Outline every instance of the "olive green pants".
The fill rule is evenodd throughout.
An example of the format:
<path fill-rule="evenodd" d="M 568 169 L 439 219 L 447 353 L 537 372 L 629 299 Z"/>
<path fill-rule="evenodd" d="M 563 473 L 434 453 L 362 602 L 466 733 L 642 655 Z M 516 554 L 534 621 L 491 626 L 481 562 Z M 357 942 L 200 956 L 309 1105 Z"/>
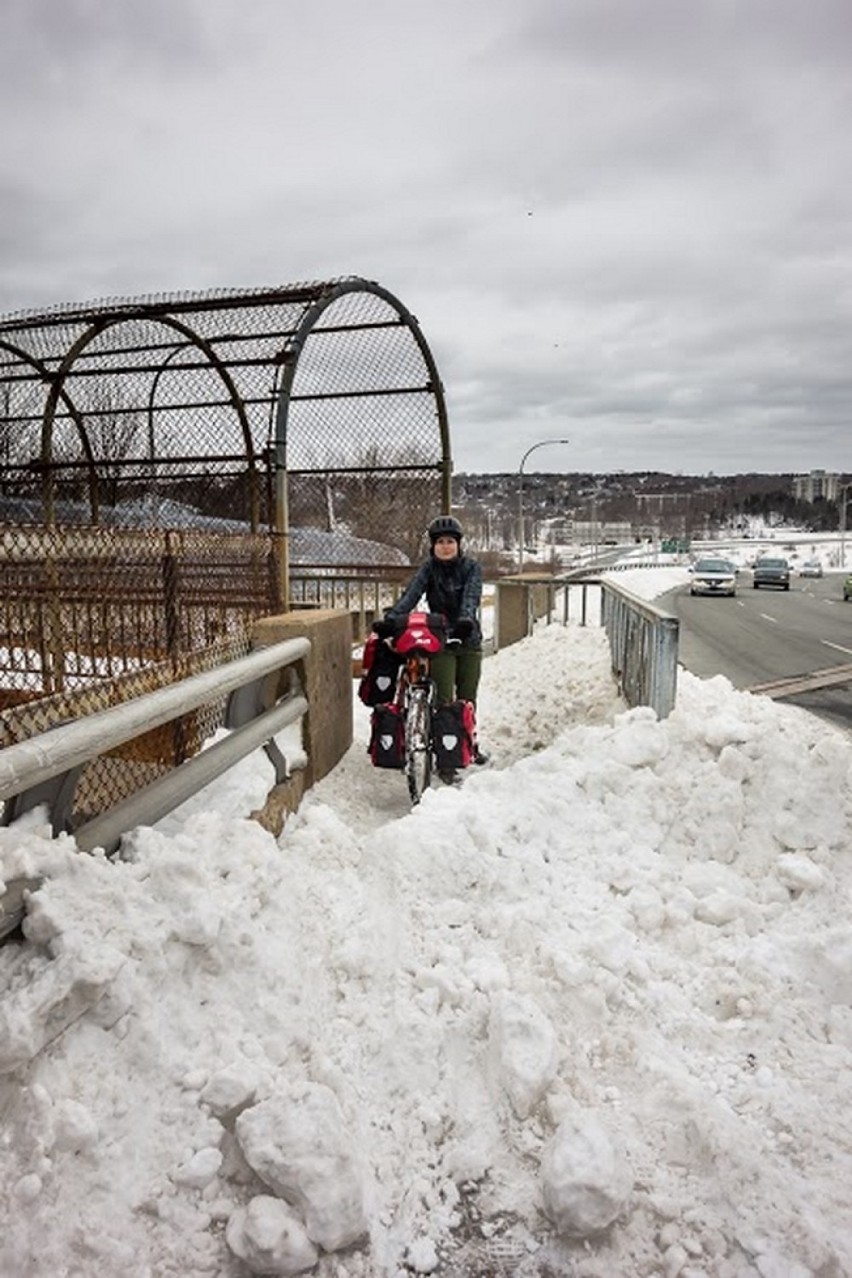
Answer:
<path fill-rule="evenodd" d="M 436 653 L 431 659 L 431 672 L 436 684 L 438 704 L 446 703 L 458 698 L 476 702 L 482 662 L 482 649 L 456 647 Z"/>

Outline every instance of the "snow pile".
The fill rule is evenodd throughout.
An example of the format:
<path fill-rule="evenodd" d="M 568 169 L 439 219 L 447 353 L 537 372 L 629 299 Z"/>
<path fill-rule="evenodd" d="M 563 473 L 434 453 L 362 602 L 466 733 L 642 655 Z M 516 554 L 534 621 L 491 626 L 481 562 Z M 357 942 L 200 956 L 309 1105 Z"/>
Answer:
<path fill-rule="evenodd" d="M 34 819 L 0 834 L 0 879 L 25 866 L 46 880 L 30 902 L 27 943 L 0 949 L 1 1274 L 148 1277 L 314 1273 L 326 1278 L 395 1278 L 415 1274 L 813 1278 L 852 1273 L 852 1117 L 847 1097 L 852 1055 L 852 748 L 845 737 L 802 712 L 681 673 L 677 710 L 665 721 L 617 701 L 600 631 L 552 626 L 486 661 L 480 715 L 493 766 L 470 773 L 460 788 L 436 788 L 410 813 L 401 776 L 368 767 L 366 710 L 356 708 L 358 740 L 339 767 L 311 793 L 278 842 L 233 807 L 268 782 L 260 753 L 157 828 L 136 830 L 120 863 L 75 854 L 71 840 L 48 841 Z"/>

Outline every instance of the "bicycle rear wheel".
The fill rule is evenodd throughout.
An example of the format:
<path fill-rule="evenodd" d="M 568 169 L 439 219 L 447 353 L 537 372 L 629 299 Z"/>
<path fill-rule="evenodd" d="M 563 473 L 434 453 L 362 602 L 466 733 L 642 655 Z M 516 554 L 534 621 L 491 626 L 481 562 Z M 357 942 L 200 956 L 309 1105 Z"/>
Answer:
<path fill-rule="evenodd" d="M 431 724 L 431 709 L 428 692 L 425 688 L 413 688 L 410 693 L 406 715 L 405 734 L 405 771 L 412 805 L 418 804 L 422 794 L 430 785 L 432 770 Z"/>

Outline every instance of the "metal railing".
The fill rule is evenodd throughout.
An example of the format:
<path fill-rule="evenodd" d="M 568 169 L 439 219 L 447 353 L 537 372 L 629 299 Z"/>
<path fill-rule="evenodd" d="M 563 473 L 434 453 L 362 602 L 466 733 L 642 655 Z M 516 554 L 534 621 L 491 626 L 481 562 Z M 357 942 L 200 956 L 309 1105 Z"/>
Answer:
<path fill-rule="evenodd" d="M 610 649 L 612 672 L 628 705 L 648 705 L 663 719 L 674 709 L 676 693 L 679 623 L 676 617 L 635 596 L 621 586 L 603 576 L 586 576 L 573 574 L 559 577 L 531 577 L 508 579 L 498 585 L 499 608 L 514 613 L 509 626 L 500 621 L 500 646 L 504 647 L 532 633 L 535 624 L 593 624 L 589 618 L 597 602 L 593 597 L 599 592 L 599 623 L 606 631 Z"/>
<path fill-rule="evenodd" d="M 3 821 L 6 825 L 37 805 L 46 805 L 55 834 L 67 827 L 73 792 L 82 768 L 90 760 L 223 695 L 230 695 L 225 720 L 230 734 L 160 778 L 73 831 L 77 846 L 85 852 L 101 846 L 108 854 L 117 851 L 123 833 L 137 825 L 154 823 L 251 752 L 264 745 L 275 769 L 277 784 L 285 779 L 289 767 L 272 740 L 276 734 L 308 712 L 308 702 L 295 682 L 269 707 L 269 679 L 306 656 L 311 647 L 309 639 L 297 638 L 277 643 L 222 666 L 192 676 L 109 709 L 72 721 L 0 751 L 0 799 L 3 803 Z M 17 926 L 23 912 L 23 893 L 33 882 L 10 882 L 0 901 L 0 937 Z"/>
<path fill-rule="evenodd" d="M 397 599 L 416 570 L 413 566 L 380 565 L 368 568 L 355 565 L 330 566 L 306 574 L 295 569 L 290 578 L 290 607 L 296 609 L 311 608 L 341 609 L 348 612 L 352 620 L 354 642 L 363 642 L 370 630 L 373 620 Z"/>
<path fill-rule="evenodd" d="M 647 705 L 653 708 L 660 719 L 667 717 L 675 707 L 676 695 L 679 619 L 610 582 L 602 580 L 601 608 L 603 625 L 608 637 L 613 670 L 628 706 Z"/>

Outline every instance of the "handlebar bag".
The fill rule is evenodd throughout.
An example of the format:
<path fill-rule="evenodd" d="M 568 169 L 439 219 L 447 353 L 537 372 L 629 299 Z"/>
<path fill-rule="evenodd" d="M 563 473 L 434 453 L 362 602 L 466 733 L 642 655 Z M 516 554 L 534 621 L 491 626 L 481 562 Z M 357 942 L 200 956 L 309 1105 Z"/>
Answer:
<path fill-rule="evenodd" d="M 435 654 L 444 648 L 447 636 L 447 620 L 441 613 L 412 612 L 408 614 L 404 628 L 394 641 L 394 647 L 397 653 L 405 654 L 415 649 Z"/>

